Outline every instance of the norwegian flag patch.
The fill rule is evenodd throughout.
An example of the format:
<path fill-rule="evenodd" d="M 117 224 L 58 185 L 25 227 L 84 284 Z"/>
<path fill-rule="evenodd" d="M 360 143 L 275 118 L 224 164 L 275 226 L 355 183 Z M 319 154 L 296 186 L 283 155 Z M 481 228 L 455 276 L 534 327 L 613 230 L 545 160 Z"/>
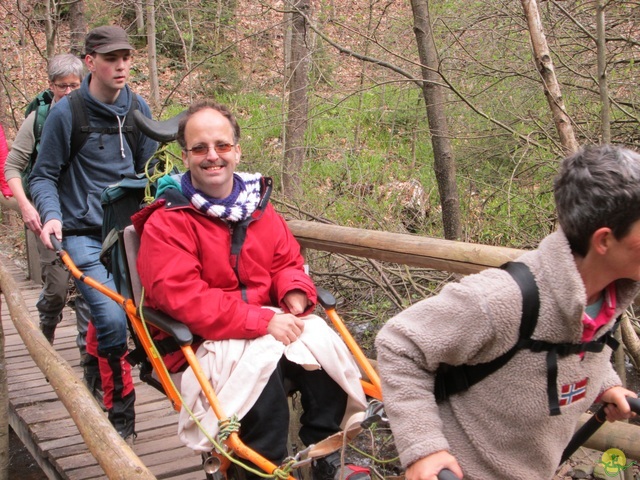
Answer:
<path fill-rule="evenodd" d="M 588 380 L 588 378 L 584 378 L 583 380 L 569 384 L 563 385 L 561 389 L 561 393 L 559 401 L 560 406 L 565 406 L 569 405 L 574 402 L 578 401 L 582 399 L 586 396 L 586 392 Z"/>

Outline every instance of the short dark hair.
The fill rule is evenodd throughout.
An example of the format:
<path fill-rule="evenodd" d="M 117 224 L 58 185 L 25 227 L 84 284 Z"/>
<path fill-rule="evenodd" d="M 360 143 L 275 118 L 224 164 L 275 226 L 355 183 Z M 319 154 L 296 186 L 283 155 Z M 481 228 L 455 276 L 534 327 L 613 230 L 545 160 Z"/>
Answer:
<path fill-rule="evenodd" d="M 569 241 L 572 251 L 581 256 L 587 255 L 592 234 L 599 228 L 606 227 L 611 229 L 615 238 L 620 239 L 629 233 L 631 227 L 640 217 L 640 153 L 619 146 L 603 145 L 586 147 L 562 160 L 559 172 L 554 182 L 554 194 L 559 224 Z"/>
<path fill-rule="evenodd" d="M 183 118 L 180 119 L 176 140 L 183 150 L 186 148 L 185 133 L 186 124 L 193 115 L 201 110 L 210 109 L 217 111 L 225 117 L 231 124 L 234 134 L 234 143 L 238 143 L 240 139 L 240 128 L 234 116 L 226 106 L 213 101 L 206 100 L 202 100 L 191 104 Z"/>

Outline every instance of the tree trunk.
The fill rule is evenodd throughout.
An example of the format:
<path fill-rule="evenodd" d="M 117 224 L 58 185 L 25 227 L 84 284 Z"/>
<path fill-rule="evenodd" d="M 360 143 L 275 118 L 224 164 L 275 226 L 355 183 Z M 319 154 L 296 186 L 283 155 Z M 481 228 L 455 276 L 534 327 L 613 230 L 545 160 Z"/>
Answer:
<path fill-rule="evenodd" d="M 558 81 L 555 75 L 554 67 L 546 39 L 543 31 L 536 0 L 521 0 L 530 34 L 536 65 L 541 76 L 544 87 L 544 92 L 551 110 L 556 128 L 565 154 L 569 154 L 576 151 L 579 146 L 574 133 L 570 118 L 566 112 Z"/>
<path fill-rule="evenodd" d="M 141 37 L 145 35 L 144 9 L 144 0 L 134 0 L 134 9 L 136 13 L 136 31 L 137 35 Z"/>
<path fill-rule="evenodd" d="M 433 37 L 428 4 L 428 0 L 411 0 L 414 20 L 414 33 L 416 37 L 423 79 L 422 90 L 425 101 L 428 121 L 434 156 L 434 168 L 441 202 L 444 233 L 445 238 L 449 240 L 456 240 L 461 238 L 460 206 L 456 178 L 456 167 L 452 149 L 449 138 L 448 124 L 446 118 L 444 93 L 438 83 L 439 58 Z"/>
<path fill-rule="evenodd" d="M 292 31 L 291 38 L 290 64 L 287 69 L 290 75 L 287 80 L 289 96 L 288 107 L 288 113 L 285 132 L 283 169 L 283 195 L 293 198 L 299 197 L 302 192 L 301 174 L 305 155 L 305 139 L 308 121 L 308 99 L 307 95 L 309 64 L 309 50 L 307 46 L 306 23 L 305 16 L 310 16 L 310 0 L 298 0 L 295 6 L 299 11 L 293 11 L 291 26 Z"/>
<path fill-rule="evenodd" d="M 157 106 L 160 101 L 158 76 L 157 65 L 156 37 L 155 28 L 155 0 L 147 0 L 147 42 L 149 71 L 150 91 L 150 100 L 153 106 Z"/>
<path fill-rule="evenodd" d="M 70 36 L 70 53 L 80 57 L 84 55 L 84 40 L 87 27 L 85 15 L 85 7 L 84 0 L 76 0 L 75 2 L 71 3 L 69 8 Z"/>
<path fill-rule="evenodd" d="M 610 106 L 609 102 L 606 67 L 606 58 L 605 15 L 604 11 L 606 2 L 603 0 L 599 0 L 597 5 L 596 16 L 597 38 L 596 36 L 597 48 L 598 80 L 601 102 L 601 121 L 602 143 L 611 143 L 610 118 Z"/>
<path fill-rule="evenodd" d="M 45 17 L 44 21 L 45 25 L 46 51 L 47 59 L 51 59 L 56 53 L 56 42 L 57 20 L 57 8 L 55 2 L 52 0 L 45 0 Z"/>

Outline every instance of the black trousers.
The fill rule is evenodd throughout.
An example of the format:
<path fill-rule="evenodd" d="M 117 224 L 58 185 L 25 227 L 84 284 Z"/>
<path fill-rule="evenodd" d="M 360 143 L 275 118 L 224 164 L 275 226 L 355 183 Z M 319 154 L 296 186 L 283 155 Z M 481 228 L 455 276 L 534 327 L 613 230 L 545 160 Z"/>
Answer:
<path fill-rule="evenodd" d="M 337 383 L 323 370 L 306 371 L 303 367 L 288 360 L 283 356 L 255 404 L 242 420 L 239 435 L 243 442 L 273 463 L 278 464 L 287 456 L 287 441 L 290 415 L 288 401 L 288 394 L 295 391 L 300 391 L 303 413 L 301 417 L 300 440 L 306 445 L 314 444 L 339 431 L 346 408 L 347 395 Z"/>

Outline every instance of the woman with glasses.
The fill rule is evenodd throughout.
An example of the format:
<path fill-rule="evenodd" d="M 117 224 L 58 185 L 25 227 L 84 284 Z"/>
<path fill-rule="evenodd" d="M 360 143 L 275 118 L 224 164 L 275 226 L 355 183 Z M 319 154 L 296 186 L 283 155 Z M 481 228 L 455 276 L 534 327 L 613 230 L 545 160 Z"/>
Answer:
<path fill-rule="evenodd" d="M 40 328 L 49 342 L 53 343 L 57 324 L 62 320 L 62 311 L 66 303 L 69 280 L 69 272 L 56 261 L 56 253 L 46 248 L 39 239 L 42 226 L 41 218 L 31 201 L 30 196 L 23 186 L 23 177 L 27 176 L 37 157 L 39 145 L 39 138 L 34 131 L 38 109 L 34 109 L 25 119 L 16 136 L 4 167 L 4 175 L 22 216 L 26 228 L 32 231 L 35 235 L 41 267 L 41 276 L 43 287 L 37 306 L 40 320 Z M 45 107 L 50 108 L 71 91 L 79 87 L 84 77 L 84 68 L 81 60 L 72 54 L 61 54 L 53 57 L 48 64 L 49 87 L 53 103 Z M 78 334 L 77 341 L 83 362 L 87 361 L 85 349 L 87 325 L 89 318 L 88 308 L 79 295 L 76 302 Z"/>

